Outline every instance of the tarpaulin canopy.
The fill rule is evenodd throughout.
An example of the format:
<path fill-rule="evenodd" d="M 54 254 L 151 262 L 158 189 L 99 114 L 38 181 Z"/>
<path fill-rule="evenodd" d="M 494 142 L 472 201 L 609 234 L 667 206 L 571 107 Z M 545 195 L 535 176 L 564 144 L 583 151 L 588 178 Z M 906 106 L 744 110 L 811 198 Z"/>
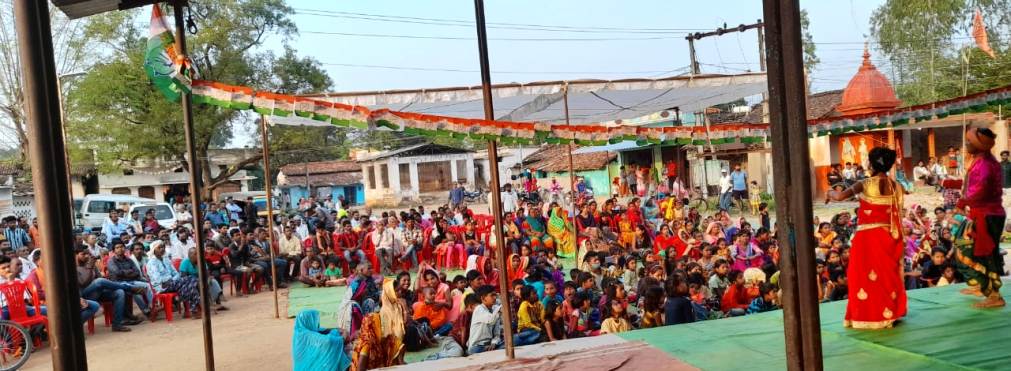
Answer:
<path fill-rule="evenodd" d="M 766 77 L 764 73 L 749 73 L 737 75 L 708 75 L 678 76 L 655 79 L 591 80 L 539 82 L 520 84 L 498 84 L 491 86 L 496 120 L 561 124 L 566 122 L 564 98 L 567 92 L 570 123 L 616 125 L 616 120 L 629 120 L 667 111 L 666 117 L 672 117 L 674 108 L 687 113 L 701 111 L 709 107 L 766 92 Z M 348 93 L 314 94 L 304 97 L 355 106 L 364 106 L 371 110 L 386 109 L 396 111 L 475 119 L 484 118 L 481 86 Z"/>

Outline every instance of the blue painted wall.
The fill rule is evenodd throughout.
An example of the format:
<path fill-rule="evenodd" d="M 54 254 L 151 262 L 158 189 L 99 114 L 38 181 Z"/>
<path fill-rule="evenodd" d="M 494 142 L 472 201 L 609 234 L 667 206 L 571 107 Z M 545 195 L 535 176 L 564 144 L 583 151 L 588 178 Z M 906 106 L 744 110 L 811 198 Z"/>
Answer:
<path fill-rule="evenodd" d="M 606 196 L 611 194 L 611 188 L 609 171 L 607 167 L 602 169 L 586 171 L 576 171 L 576 176 L 585 178 L 593 190 L 595 195 L 602 196 Z M 550 182 L 550 178 L 555 177 L 567 190 L 569 179 L 568 172 L 547 172 L 546 182 L 539 182 L 540 185 L 546 187 Z"/>
<path fill-rule="evenodd" d="M 363 184 L 354 184 L 356 185 L 338 186 L 331 187 L 331 196 L 335 200 L 342 196 L 348 201 L 352 202 L 352 206 L 363 205 L 365 201 L 365 192 Z M 294 187 L 286 188 L 291 200 L 291 204 L 286 206 L 293 208 L 297 208 L 298 199 L 309 197 L 310 196 L 305 187 L 299 186 Z"/>

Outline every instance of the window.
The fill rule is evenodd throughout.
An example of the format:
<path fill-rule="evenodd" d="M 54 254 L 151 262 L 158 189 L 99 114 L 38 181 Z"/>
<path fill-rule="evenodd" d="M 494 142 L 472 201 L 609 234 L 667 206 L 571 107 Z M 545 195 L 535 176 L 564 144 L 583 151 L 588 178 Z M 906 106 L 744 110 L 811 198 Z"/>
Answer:
<path fill-rule="evenodd" d="M 150 210 L 154 210 L 154 215 L 156 220 L 170 220 L 175 218 L 174 214 L 170 207 L 166 205 L 146 205 L 144 206 L 138 206 L 133 209 L 139 213 L 137 214 L 143 216 Z"/>
<path fill-rule="evenodd" d="M 398 165 L 399 171 L 399 182 L 401 190 L 406 190 L 411 189 L 410 168 L 410 164 L 403 163 Z"/>
<path fill-rule="evenodd" d="M 368 188 L 371 189 L 375 189 L 376 187 L 375 172 L 375 167 L 373 166 L 368 166 L 366 167 L 367 173 L 367 178 Z"/>
<path fill-rule="evenodd" d="M 381 169 L 379 170 L 381 183 L 383 188 L 386 189 L 390 188 L 388 164 L 380 164 L 379 167 Z"/>
<path fill-rule="evenodd" d="M 111 201 L 93 201 L 89 203 L 87 212 L 92 213 L 107 213 L 115 208 L 115 203 Z"/>

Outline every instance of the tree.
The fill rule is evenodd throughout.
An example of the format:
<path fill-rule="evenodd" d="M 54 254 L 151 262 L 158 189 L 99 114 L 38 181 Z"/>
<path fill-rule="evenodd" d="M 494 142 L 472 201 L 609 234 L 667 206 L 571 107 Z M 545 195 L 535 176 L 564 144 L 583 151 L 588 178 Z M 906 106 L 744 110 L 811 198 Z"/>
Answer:
<path fill-rule="evenodd" d="M 180 105 L 167 100 L 152 87 L 143 69 L 147 22 L 136 22 L 146 18 L 147 10 L 110 13 L 94 17 L 87 24 L 86 35 L 102 45 L 108 54 L 101 63 L 96 64 L 68 96 L 68 112 L 72 112 L 68 132 L 74 146 L 91 150 L 100 169 L 107 171 L 126 167 L 143 158 L 158 158 L 176 161 L 185 167 L 187 163 Z M 330 88 L 332 81 L 312 58 L 300 58 L 288 47 L 280 57 L 259 49 L 267 36 L 275 35 L 286 39 L 298 31 L 288 17 L 293 11 L 281 0 L 224 0 L 220 1 L 191 2 L 191 12 L 199 31 L 187 37 L 190 56 L 203 79 L 288 93 L 318 92 Z M 212 174 L 207 150 L 224 147 L 243 128 L 255 127 L 254 137 L 259 137 L 258 117 L 248 111 L 238 111 L 209 106 L 194 106 L 195 145 L 205 196 L 241 169 L 262 160 L 262 155 L 255 155 L 230 165 L 216 174 Z M 281 140 L 272 147 L 283 152 L 290 146 L 305 145 L 301 142 Z"/>
<path fill-rule="evenodd" d="M 1004 85 L 1011 83 L 1011 54 L 1006 42 L 1001 43 L 1011 31 L 1011 0 L 934 0 L 928 1 L 906 0 L 889 0 L 874 11 L 871 20 L 871 32 L 881 51 L 891 64 L 896 74 L 895 81 L 897 96 L 907 104 L 920 104 L 955 97 Z M 971 37 L 973 14 L 977 8 L 981 10 L 997 59 L 992 59 L 979 50 Z"/>
<path fill-rule="evenodd" d="M 22 71 L 18 51 L 18 44 L 14 28 L 12 0 L 2 0 L 0 4 L 0 113 L 3 117 L 0 121 L 0 145 L 17 149 L 19 162 L 26 162 L 27 134 L 25 127 L 24 100 L 22 93 Z M 52 27 L 53 45 L 58 76 L 59 75 L 80 71 L 89 63 L 89 55 L 86 51 L 82 22 L 68 20 L 60 11 L 51 12 L 50 22 Z M 61 79 L 60 83 L 67 83 L 66 79 Z"/>
<path fill-rule="evenodd" d="M 814 70 L 816 66 L 820 63 L 820 59 L 817 57 L 816 50 L 816 44 L 814 43 L 813 38 L 809 30 L 810 22 L 807 11 L 802 8 L 800 15 L 800 23 L 802 31 L 803 55 L 804 65 L 807 70 L 810 71 Z"/>

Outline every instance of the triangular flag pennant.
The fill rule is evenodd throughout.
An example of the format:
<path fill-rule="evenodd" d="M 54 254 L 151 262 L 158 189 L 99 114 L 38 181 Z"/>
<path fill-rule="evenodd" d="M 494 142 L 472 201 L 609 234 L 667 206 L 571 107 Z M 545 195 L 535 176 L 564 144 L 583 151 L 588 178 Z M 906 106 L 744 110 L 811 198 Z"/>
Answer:
<path fill-rule="evenodd" d="M 977 8 L 974 14 L 972 35 L 977 45 L 981 50 L 992 58 L 996 59 L 996 55 L 989 45 L 986 29 L 980 10 Z"/>

